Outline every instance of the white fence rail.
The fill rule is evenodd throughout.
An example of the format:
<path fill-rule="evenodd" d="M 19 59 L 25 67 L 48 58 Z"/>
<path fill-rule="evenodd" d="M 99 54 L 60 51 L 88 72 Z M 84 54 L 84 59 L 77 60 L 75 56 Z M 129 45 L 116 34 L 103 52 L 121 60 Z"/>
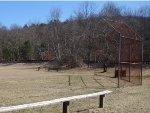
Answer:
<path fill-rule="evenodd" d="M 32 108 L 45 106 L 50 105 L 61 103 L 63 103 L 63 113 L 68 113 L 68 108 L 70 100 L 71 101 L 79 100 L 80 99 L 84 99 L 86 98 L 99 96 L 99 107 L 102 108 L 103 108 L 103 98 L 106 96 L 104 95 L 113 92 L 108 90 L 107 90 L 105 91 L 100 92 L 89 94 L 81 95 L 68 97 L 56 99 L 52 100 L 39 102 L 26 104 L 13 106 L 4 107 L 0 107 L 0 113 L 3 112 L 15 111 L 19 110 Z"/>

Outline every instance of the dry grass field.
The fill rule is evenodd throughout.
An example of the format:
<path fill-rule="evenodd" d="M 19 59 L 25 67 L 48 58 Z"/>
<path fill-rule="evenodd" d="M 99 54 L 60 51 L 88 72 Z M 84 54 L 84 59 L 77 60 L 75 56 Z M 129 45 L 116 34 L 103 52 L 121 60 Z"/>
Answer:
<path fill-rule="evenodd" d="M 44 69 L 37 71 L 37 67 L 43 64 L 27 64 L 19 63 L 17 64 L 0 64 L 0 106 L 8 106 L 36 102 L 54 99 L 64 97 L 77 95 L 82 94 L 92 93 L 108 89 L 113 91 L 112 93 L 107 95 L 105 99 L 105 107 L 102 109 L 98 109 L 98 97 L 85 99 L 83 100 L 71 102 L 70 107 L 70 112 L 73 113 L 150 113 L 150 69 L 143 69 L 143 86 L 133 86 L 127 87 L 117 88 L 117 78 L 112 78 L 114 75 L 114 69 L 110 68 L 107 73 L 101 73 L 102 69 L 84 69 L 78 68 L 56 72 L 56 71 L 48 71 Z M 62 105 L 60 104 L 50 106 L 18 111 L 12 113 L 62 113 Z M 70 86 L 69 83 L 69 76 L 70 78 Z"/>

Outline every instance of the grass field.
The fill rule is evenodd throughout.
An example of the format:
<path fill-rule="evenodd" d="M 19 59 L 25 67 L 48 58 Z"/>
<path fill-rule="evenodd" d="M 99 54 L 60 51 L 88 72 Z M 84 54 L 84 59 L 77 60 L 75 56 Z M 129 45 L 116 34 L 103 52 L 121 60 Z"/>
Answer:
<path fill-rule="evenodd" d="M 79 113 L 124 113 L 149 113 L 150 111 L 150 69 L 144 69 L 143 74 L 143 86 L 133 86 L 129 87 L 117 88 L 117 78 L 112 78 L 114 75 L 114 69 L 110 68 L 107 73 L 101 73 L 102 69 L 84 69 L 78 68 L 56 72 L 56 71 L 48 71 L 44 69 L 37 71 L 37 67 L 42 64 L 25 64 L 19 63 L 21 64 L 0 64 L 0 106 L 6 106 L 22 104 L 42 101 L 54 99 L 64 97 L 90 93 L 101 91 L 108 89 L 114 91 L 105 98 L 105 108 L 101 109 L 98 109 L 98 97 L 83 100 L 79 101 L 71 102 L 70 107 L 70 112 L 77 113 L 78 109 L 80 111 Z M 26 110 L 17 111 L 12 113 L 62 113 L 62 105 L 58 104 L 59 105 L 55 105 Z M 70 86 L 69 83 L 69 76 L 70 78 Z M 85 110 L 90 109 L 91 110 Z"/>

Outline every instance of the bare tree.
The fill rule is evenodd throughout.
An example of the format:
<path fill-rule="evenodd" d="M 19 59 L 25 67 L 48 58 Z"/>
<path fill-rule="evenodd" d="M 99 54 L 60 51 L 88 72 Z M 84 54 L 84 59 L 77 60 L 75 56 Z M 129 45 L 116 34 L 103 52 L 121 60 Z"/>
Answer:
<path fill-rule="evenodd" d="M 111 17 L 116 16 L 121 16 L 121 8 L 120 8 L 117 6 L 112 2 L 108 2 L 105 4 L 104 5 L 101 11 L 100 10 L 100 15 L 103 16 Z"/>
<path fill-rule="evenodd" d="M 50 24 L 52 28 L 52 35 L 51 35 L 53 39 L 52 38 L 53 43 L 52 41 L 53 47 L 53 48 L 55 52 L 57 59 L 59 59 L 60 60 L 62 55 L 61 46 L 60 37 L 61 27 L 59 19 L 60 19 L 60 9 L 56 8 L 57 9 L 52 9 L 50 12 Z"/>
<path fill-rule="evenodd" d="M 58 8 L 54 8 L 56 9 L 51 9 L 50 12 L 50 21 L 59 21 L 60 17 L 61 10 Z"/>
<path fill-rule="evenodd" d="M 82 35 L 81 33 L 83 40 L 84 38 L 84 43 L 83 41 L 85 48 L 84 46 L 85 50 L 84 48 L 87 57 L 88 63 L 88 67 L 90 62 L 91 51 L 92 39 L 94 32 L 92 32 L 95 22 L 94 16 L 95 14 L 95 6 L 93 2 L 83 2 L 83 5 L 82 3 L 79 9 L 76 13 L 77 20 L 81 30 L 82 30 Z"/>
<path fill-rule="evenodd" d="M 87 1 L 85 2 L 83 2 L 79 8 L 79 9 L 76 13 L 77 16 L 81 16 L 83 19 L 87 19 L 91 16 L 95 14 L 94 13 L 95 9 L 94 10 L 95 7 L 93 2 Z"/>
<path fill-rule="evenodd" d="M 137 16 L 146 17 L 150 17 L 150 7 L 146 6 L 144 6 L 140 8 L 139 9 L 137 12 Z"/>

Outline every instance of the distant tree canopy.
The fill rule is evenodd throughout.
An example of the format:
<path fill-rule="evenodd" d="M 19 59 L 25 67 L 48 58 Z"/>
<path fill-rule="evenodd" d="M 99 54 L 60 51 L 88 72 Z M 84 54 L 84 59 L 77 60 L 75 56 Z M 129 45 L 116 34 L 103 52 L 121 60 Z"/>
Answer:
<path fill-rule="evenodd" d="M 113 61 L 114 48 L 112 46 L 108 47 L 109 45 L 107 44 L 106 35 L 109 31 L 107 23 L 103 21 L 103 18 L 115 20 L 124 22 L 130 26 L 136 31 L 138 32 L 143 39 L 144 51 L 144 60 L 150 61 L 150 7 L 143 7 L 138 10 L 134 10 L 128 9 L 123 10 L 112 2 L 107 2 L 97 14 L 95 11 L 95 5 L 91 2 L 85 2 L 80 6 L 79 10 L 76 10 L 74 16 L 71 16 L 71 18 L 63 22 L 60 22 L 61 10 L 57 8 L 50 11 L 50 16 L 47 24 L 45 23 L 41 23 L 26 25 L 24 27 L 20 27 L 16 25 L 11 26 L 11 30 L 1 25 L 0 28 L 0 61 L 9 61 L 34 60 L 40 60 L 45 58 L 49 58 L 49 60 L 55 58 L 59 60 L 64 59 L 71 58 L 77 62 L 83 61 L 94 62 L 98 61 L 102 63 L 106 60 Z M 107 53 L 103 52 L 107 50 Z"/>
<path fill-rule="evenodd" d="M 25 41 L 21 51 L 22 52 L 22 56 L 24 60 L 32 60 L 33 58 L 33 48 L 30 40 L 26 40 L 28 41 Z"/>
<path fill-rule="evenodd" d="M 4 48 L 2 52 L 3 56 L 3 59 L 7 61 L 11 61 L 12 59 L 12 50 L 7 48 L 5 48 L 5 50 Z"/>
<path fill-rule="evenodd" d="M 109 2 L 105 4 L 104 5 L 100 13 L 100 15 L 110 17 L 117 16 L 121 16 L 121 8 L 120 8 L 117 6 L 112 2 Z"/>

